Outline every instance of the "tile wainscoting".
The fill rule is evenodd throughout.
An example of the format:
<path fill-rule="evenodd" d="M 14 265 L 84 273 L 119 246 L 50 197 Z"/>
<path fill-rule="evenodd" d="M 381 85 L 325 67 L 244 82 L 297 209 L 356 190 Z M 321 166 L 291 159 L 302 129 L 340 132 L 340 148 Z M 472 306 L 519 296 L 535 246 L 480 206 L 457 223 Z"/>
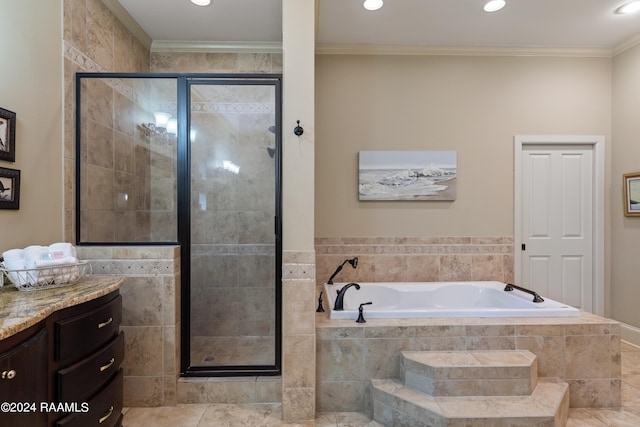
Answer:
<path fill-rule="evenodd" d="M 123 316 L 121 327 L 125 334 L 124 385 L 124 406 L 155 406 L 176 404 L 176 386 L 179 374 L 180 298 L 180 248 L 173 246 L 136 247 L 114 246 L 77 246 L 78 258 L 90 261 L 92 268 L 92 275 L 101 276 L 120 276 L 126 278 L 120 289 L 123 299 Z"/>
<path fill-rule="evenodd" d="M 615 407 L 620 405 L 621 368 L 620 363 L 620 323 L 583 312 L 579 318 L 503 318 L 369 319 L 366 324 L 358 324 L 351 320 L 329 320 L 327 312 L 316 314 L 317 338 L 317 403 L 319 412 L 362 412 L 371 413 L 370 380 L 400 378 L 400 351 L 528 350 L 538 356 L 538 377 L 557 377 L 569 383 L 570 407 Z"/>
<path fill-rule="evenodd" d="M 331 274 L 345 259 L 355 256 L 360 258 L 356 269 L 346 266 L 334 280 L 341 282 L 354 281 L 371 282 L 380 281 L 401 282 L 465 281 L 495 280 L 505 282 L 513 281 L 514 251 L 513 237 L 363 237 L 315 238 L 318 293 L 323 283 L 327 281 Z"/>

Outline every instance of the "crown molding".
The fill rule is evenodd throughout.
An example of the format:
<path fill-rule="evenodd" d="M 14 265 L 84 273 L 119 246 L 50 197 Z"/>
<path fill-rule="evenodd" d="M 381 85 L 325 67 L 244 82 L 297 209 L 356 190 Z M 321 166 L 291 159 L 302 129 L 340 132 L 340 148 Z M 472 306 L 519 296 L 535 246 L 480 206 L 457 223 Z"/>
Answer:
<path fill-rule="evenodd" d="M 618 44 L 618 45 L 614 46 L 613 51 L 613 56 L 615 56 L 622 53 L 627 50 L 639 45 L 640 45 L 640 34 L 638 35 Z"/>
<path fill-rule="evenodd" d="M 162 40 L 153 40 L 150 50 L 152 52 L 191 52 L 234 53 L 283 53 L 282 42 L 221 42 L 199 41 L 184 41 Z"/>
<path fill-rule="evenodd" d="M 442 46 L 420 45 L 378 45 L 356 44 L 316 44 L 316 54 L 375 55 L 417 55 L 474 56 L 508 56 L 573 57 L 612 57 L 612 50 L 608 48 L 560 48 L 504 46 Z"/>
<path fill-rule="evenodd" d="M 134 36 L 140 43 L 148 49 L 150 49 L 152 45 L 152 39 L 131 16 L 124 7 L 120 4 L 118 0 L 101 0 L 102 2 L 115 16 Z"/>

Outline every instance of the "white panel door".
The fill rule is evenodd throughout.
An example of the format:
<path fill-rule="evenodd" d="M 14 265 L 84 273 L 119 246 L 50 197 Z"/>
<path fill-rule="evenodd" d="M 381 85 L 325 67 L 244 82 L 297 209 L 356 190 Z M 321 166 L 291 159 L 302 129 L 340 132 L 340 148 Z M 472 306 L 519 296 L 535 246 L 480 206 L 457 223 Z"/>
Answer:
<path fill-rule="evenodd" d="M 593 147 L 589 145 L 524 145 L 522 152 L 522 245 L 521 249 L 522 285 L 552 299 L 589 311 L 593 311 L 593 201 Z"/>

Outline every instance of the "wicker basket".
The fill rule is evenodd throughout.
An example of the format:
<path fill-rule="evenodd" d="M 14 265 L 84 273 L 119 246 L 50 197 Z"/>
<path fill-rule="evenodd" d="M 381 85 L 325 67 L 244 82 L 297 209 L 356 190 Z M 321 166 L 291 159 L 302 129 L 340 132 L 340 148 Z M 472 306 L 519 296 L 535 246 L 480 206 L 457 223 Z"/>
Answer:
<path fill-rule="evenodd" d="M 55 265 L 30 269 L 16 270 L 7 270 L 0 262 L 0 286 L 9 283 L 13 284 L 19 291 L 30 291 L 42 289 L 48 289 L 71 285 L 76 283 L 82 278 L 91 273 L 91 263 L 84 261 L 76 263 Z"/>

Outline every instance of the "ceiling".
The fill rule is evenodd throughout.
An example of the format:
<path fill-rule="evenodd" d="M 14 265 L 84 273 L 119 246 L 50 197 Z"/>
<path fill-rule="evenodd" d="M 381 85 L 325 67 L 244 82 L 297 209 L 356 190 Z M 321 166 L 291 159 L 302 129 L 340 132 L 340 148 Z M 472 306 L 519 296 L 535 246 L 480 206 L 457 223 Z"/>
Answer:
<path fill-rule="evenodd" d="M 623 45 L 640 41 L 640 13 L 629 15 L 616 14 L 614 10 L 628 0 L 507 0 L 506 8 L 494 13 L 486 13 L 482 10 L 485 0 L 386 0 L 382 9 L 374 12 L 362 8 L 362 0 L 317 0 L 319 13 L 317 33 L 317 45 L 400 45 L 409 46 L 598 49 L 613 51 Z M 280 43 L 282 39 L 282 0 L 213 0 L 210 6 L 198 7 L 185 0 L 103 0 L 104 4 L 119 3 L 155 43 L 164 41 L 225 43 L 244 42 Z"/>

